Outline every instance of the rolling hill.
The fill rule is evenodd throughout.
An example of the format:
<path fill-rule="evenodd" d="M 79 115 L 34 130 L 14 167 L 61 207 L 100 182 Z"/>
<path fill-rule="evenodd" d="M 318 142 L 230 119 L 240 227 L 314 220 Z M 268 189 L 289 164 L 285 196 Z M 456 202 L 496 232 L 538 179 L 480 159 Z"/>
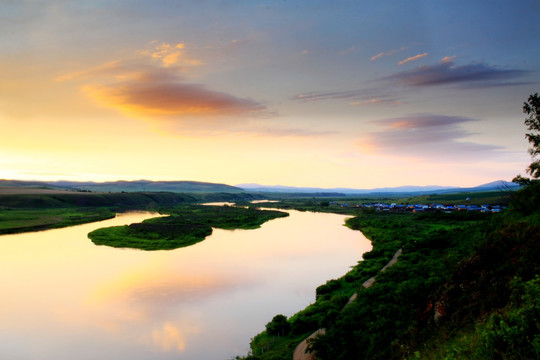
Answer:
<path fill-rule="evenodd" d="M 211 193 L 220 192 L 233 193 L 244 192 L 244 190 L 237 187 L 223 184 L 192 181 L 151 181 L 147 180 L 127 181 L 103 182 L 81 182 L 65 181 L 41 182 L 10 180 L 0 180 L 0 187 L 24 187 L 45 188 L 78 191 L 107 192 L 164 192 L 187 193 Z"/>

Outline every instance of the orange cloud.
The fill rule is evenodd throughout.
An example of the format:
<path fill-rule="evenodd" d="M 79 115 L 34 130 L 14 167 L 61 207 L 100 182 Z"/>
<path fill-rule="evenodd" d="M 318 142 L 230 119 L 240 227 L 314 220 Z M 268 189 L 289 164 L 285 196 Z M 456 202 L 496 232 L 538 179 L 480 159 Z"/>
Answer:
<path fill-rule="evenodd" d="M 457 56 L 448 56 L 441 59 L 442 64 L 443 63 L 448 63 L 453 61 L 456 57 Z"/>
<path fill-rule="evenodd" d="M 169 116 L 169 117 L 190 115 L 195 116 L 240 115 L 262 111 L 265 107 L 250 99 L 239 98 L 225 93 L 207 89 L 203 85 L 187 83 L 180 81 L 173 82 L 163 81 L 159 79 L 133 81 L 131 80 L 115 82 L 111 84 L 91 84 L 83 87 L 84 92 L 99 103 L 126 113 L 145 116 Z"/>
<path fill-rule="evenodd" d="M 381 52 L 376 55 L 371 57 L 371 61 L 373 61 L 380 58 L 384 56 L 389 56 L 394 54 L 402 50 L 406 49 L 406 47 L 402 47 L 399 49 L 397 49 L 386 52 Z"/>
<path fill-rule="evenodd" d="M 398 61 L 398 65 L 402 65 L 412 61 L 415 61 L 419 59 L 427 56 L 428 54 L 426 53 L 422 53 L 424 54 L 419 54 L 412 57 L 407 58 L 399 62 Z"/>
<path fill-rule="evenodd" d="M 156 41 L 152 41 L 150 44 L 150 49 L 140 50 L 139 54 L 150 57 L 154 59 L 160 60 L 163 66 L 168 67 L 174 65 L 183 65 L 198 66 L 203 64 L 200 60 L 190 58 L 186 56 L 184 50 L 185 46 L 184 43 L 171 44 L 165 43 L 159 43 Z"/>
<path fill-rule="evenodd" d="M 169 352 L 175 350 L 180 351 L 184 351 L 186 346 L 184 336 L 177 327 L 173 324 L 169 323 L 164 323 L 161 329 L 154 329 L 152 335 L 153 343 L 157 346 L 163 351 Z"/>
<path fill-rule="evenodd" d="M 201 84 L 187 83 L 178 73 L 183 69 L 176 66 L 159 66 L 146 64 L 140 61 L 113 61 L 87 70 L 61 76 L 56 81 L 78 80 L 83 82 L 82 89 L 85 94 L 103 106 L 115 109 L 127 114 L 142 117 L 165 117 L 200 116 L 243 115 L 261 113 L 266 107 L 256 101 L 209 89 Z M 163 61 L 172 54 L 159 58 Z M 173 63 L 174 59 L 174 55 L 169 61 Z M 180 43 L 174 48 L 181 48 Z"/>
<path fill-rule="evenodd" d="M 104 107 L 116 110 L 131 117 L 154 120 L 165 119 L 175 119 L 184 132 L 188 128 L 205 125 L 209 121 L 221 121 L 220 128 L 244 124 L 248 116 L 253 117 L 269 116 L 266 106 L 254 100 L 211 89 L 202 84 L 188 82 L 185 77 L 192 69 L 194 65 L 202 65 L 200 61 L 188 58 L 184 52 L 186 46 L 182 43 L 172 44 L 153 42 L 149 43 L 149 49 L 138 51 L 132 59 L 111 61 L 88 69 L 67 74 L 55 79 L 59 82 L 69 81 L 79 83 L 82 91 L 87 97 Z M 204 118 L 208 120 L 203 123 L 184 120 L 194 118 Z M 227 123 L 220 120 L 227 116 Z"/>

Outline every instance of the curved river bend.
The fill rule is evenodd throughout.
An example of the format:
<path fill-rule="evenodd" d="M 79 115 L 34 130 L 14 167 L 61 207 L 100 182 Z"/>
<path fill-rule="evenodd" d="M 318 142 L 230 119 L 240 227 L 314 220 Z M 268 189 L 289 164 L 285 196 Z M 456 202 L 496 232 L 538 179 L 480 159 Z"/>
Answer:
<path fill-rule="evenodd" d="M 353 231 L 343 226 L 346 217 L 341 215 L 290 211 L 290 216 L 265 223 L 260 229 L 230 231 L 215 229 L 211 236 L 196 245 L 171 251 L 148 252 L 95 246 L 87 237 L 88 232 L 101 227 L 133 223 L 156 215 L 148 213 L 129 213 L 101 222 L 39 232 L 0 236 L 0 271 L 2 279 L 0 302 L 0 359 L 79 360 L 153 360 L 170 359 L 223 360 L 248 353 L 250 338 L 263 330 L 266 323 L 279 313 L 290 316 L 314 301 L 316 287 L 328 280 L 343 275 L 360 260 L 363 253 L 371 249 L 371 243 L 358 231 Z"/>

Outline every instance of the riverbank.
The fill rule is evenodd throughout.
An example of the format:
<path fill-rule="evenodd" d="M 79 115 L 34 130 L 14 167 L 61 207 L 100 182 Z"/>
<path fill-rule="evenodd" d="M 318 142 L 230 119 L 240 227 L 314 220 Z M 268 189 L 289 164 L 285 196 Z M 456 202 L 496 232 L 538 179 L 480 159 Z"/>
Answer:
<path fill-rule="evenodd" d="M 317 337 L 306 349 L 313 350 L 323 358 L 334 359 L 335 353 L 341 351 L 348 354 L 347 359 L 359 357 L 366 350 L 389 356 L 391 348 L 387 345 L 406 328 L 405 324 L 413 319 L 416 314 L 412 309 L 427 298 L 427 294 L 445 281 L 448 275 L 447 269 L 472 252 L 469 242 L 463 240 L 463 233 L 473 234 L 474 226 L 488 219 L 479 220 L 474 217 L 468 219 L 462 216 L 403 214 L 381 213 L 361 214 L 346 221 L 346 225 L 353 230 L 359 230 L 372 241 L 373 249 L 363 255 L 363 260 L 343 277 L 327 281 L 316 289 L 316 302 L 289 318 L 290 332 L 276 341 L 265 332 L 255 336 L 252 342 L 252 354 L 245 358 L 250 360 L 291 359 L 297 344 L 318 329 L 326 329 L 325 336 Z M 392 260 L 399 249 L 404 249 L 399 262 L 381 272 L 384 267 Z M 362 285 L 377 274 L 377 281 L 367 288 Z M 358 296 L 344 309 L 347 303 L 356 292 Z M 365 335 L 357 339 L 356 333 Z M 361 342 L 361 346 L 354 343 Z"/>
<path fill-rule="evenodd" d="M 322 336 L 326 333 L 326 329 L 318 329 L 304 340 L 298 344 L 293 353 L 293 360 L 316 360 L 316 353 L 308 351 L 308 347 L 310 343 L 318 336 Z M 390 261 L 381 269 L 381 273 L 391 266 L 397 262 L 399 257 L 402 253 L 402 249 L 399 249 L 394 255 Z M 376 276 L 374 276 L 362 283 L 362 287 L 366 289 L 371 287 L 376 281 Z M 348 302 L 345 305 L 344 309 L 356 300 L 358 296 L 358 292 L 355 292 L 350 298 Z"/>
<path fill-rule="evenodd" d="M 539 355 L 540 331 L 538 324 L 540 305 L 537 294 L 540 294 L 540 265 L 537 260 L 540 255 L 540 220 L 537 203 L 539 184 L 515 194 L 510 208 L 504 214 L 456 213 L 393 214 L 386 212 L 362 212 L 347 221 L 347 226 L 360 231 L 373 242 L 373 251 L 364 254 L 363 260 L 348 273 L 317 288 L 315 303 L 289 318 L 286 332 L 277 339 L 266 331 L 254 337 L 251 346 L 251 354 L 243 358 L 247 360 L 291 359 L 299 337 L 305 338 L 318 329 L 325 328 L 325 333 L 312 339 L 305 350 L 315 352 L 319 359 L 345 360 L 358 358 L 373 359 L 429 359 L 454 358 L 483 359 L 496 353 L 509 358 L 534 358 Z M 361 285 L 381 269 L 400 247 L 404 250 L 398 262 L 377 275 L 377 280 L 367 288 Z M 354 293 L 358 294 L 342 312 L 343 302 Z"/>

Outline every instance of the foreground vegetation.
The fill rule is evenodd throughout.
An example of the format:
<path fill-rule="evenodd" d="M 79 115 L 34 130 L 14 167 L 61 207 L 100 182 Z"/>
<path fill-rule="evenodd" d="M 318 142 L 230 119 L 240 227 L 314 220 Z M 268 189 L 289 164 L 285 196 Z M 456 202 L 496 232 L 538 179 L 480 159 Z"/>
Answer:
<path fill-rule="evenodd" d="M 540 189 L 538 182 L 533 182 L 519 192 L 506 194 L 512 201 L 507 212 L 496 215 L 473 212 L 435 212 L 419 214 L 378 212 L 371 209 L 340 206 L 321 199 L 289 199 L 283 202 L 263 205 L 314 211 L 337 212 L 354 215 L 347 222 L 348 227 L 362 231 L 373 242 L 373 250 L 365 255 L 363 260 L 342 278 L 331 280 L 317 288 L 315 303 L 290 318 L 277 314 L 267 325 L 267 330 L 252 339 L 252 353 L 245 359 L 290 359 L 297 344 L 318 329 L 325 328 L 327 332 L 310 343 L 309 350 L 315 351 L 319 359 L 532 359 L 540 357 L 540 281 L 539 277 Z M 98 231 L 91 236 L 96 243 L 149 250 L 168 249 L 189 245 L 200 241 L 210 234 L 213 228 L 253 228 L 272 218 L 286 215 L 281 213 L 231 207 L 203 207 L 188 204 L 200 199 L 183 194 L 153 193 L 99 194 L 40 195 L 9 197 L 2 198 L 0 213 L 0 233 L 36 230 L 98 220 L 112 216 L 115 211 L 131 209 L 154 209 L 170 215 L 137 224 Z M 403 249 L 403 253 L 396 264 L 383 273 L 379 272 L 398 249 Z M 363 288 L 361 283 L 374 276 L 377 282 L 369 288 Z M 353 293 L 358 295 L 355 301 L 345 306 Z M 496 197 L 492 203 L 505 204 Z M 234 200 L 215 197 L 211 200 Z M 474 199 L 482 203 L 490 203 L 483 199 Z"/>
<path fill-rule="evenodd" d="M 540 210 L 537 205 L 540 200 L 540 184 L 536 183 L 513 194 L 513 200 L 508 211 L 497 215 L 478 213 L 393 213 L 359 211 L 346 225 L 362 231 L 373 242 L 373 250 L 363 255 L 365 259 L 340 279 L 331 280 L 316 289 L 316 302 L 288 319 L 278 315 L 267 324 L 267 330 L 255 337 L 251 345 L 251 354 L 243 359 L 290 359 L 297 344 L 319 328 L 326 328 L 326 333 L 317 337 L 310 343 L 309 350 L 315 351 L 318 359 L 538 359 L 540 355 L 540 263 Z M 380 274 L 381 269 L 400 247 L 404 251 L 396 264 Z M 376 282 L 370 288 L 363 288 L 361 283 L 376 275 Z M 344 307 L 350 297 L 356 291 L 358 296 L 355 301 Z M 310 200 L 312 206 L 322 206 Z"/>
<path fill-rule="evenodd" d="M 145 250 L 168 250 L 188 246 L 203 240 L 212 233 L 212 228 L 231 229 L 253 229 L 258 228 L 265 222 L 275 218 L 288 216 L 288 213 L 278 211 L 262 210 L 250 208 L 223 206 L 190 205 L 164 210 L 170 216 L 149 219 L 142 222 L 129 225 L 103 228 L 94 231 L 88 234 L 89 238 L 97 245 L 104 245 L 123 248 L 135 248 Z"/>

